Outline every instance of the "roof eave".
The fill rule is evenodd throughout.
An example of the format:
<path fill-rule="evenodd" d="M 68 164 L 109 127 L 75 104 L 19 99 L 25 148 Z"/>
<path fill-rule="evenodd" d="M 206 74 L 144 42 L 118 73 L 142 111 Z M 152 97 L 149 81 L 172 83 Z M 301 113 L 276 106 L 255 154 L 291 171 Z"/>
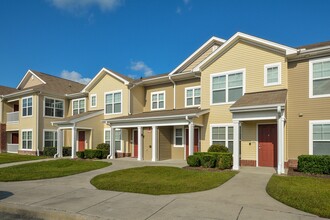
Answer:
<path fill-rule="evenodd" d="M 240 107 L 236 107 L 232 108 L 232 107 L 229 108 L 230 112 L 240 112 L 257 111 L 274 110 L 276 110 L 279 105 L 283 110 L 285 106 L 285 103 L 277 103 L 279 104 L 263 105 L 248 106 Z"/>

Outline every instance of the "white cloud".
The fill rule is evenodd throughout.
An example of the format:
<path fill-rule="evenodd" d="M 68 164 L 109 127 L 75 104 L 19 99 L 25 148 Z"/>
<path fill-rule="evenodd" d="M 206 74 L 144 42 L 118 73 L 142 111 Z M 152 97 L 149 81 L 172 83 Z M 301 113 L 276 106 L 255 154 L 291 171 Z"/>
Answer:
<path fill-rule="evenodd" d="M 66 79 L 74 81 L 80 83 L 84 84 L 88 84 L 91 80 L 90 78 L 82 78 L 82 75 L 79 73 L 75 71 L 71 71 L 71 72 L 67 70 L 63 70 L 60 74 L 61 77 Z"/>
<path fill-rule="evenodd" d="M 123 0 L 47 0 L 54 6 L 59 9 L 71 12 L 79 13 L 82 11 L 87 11 L 90 7 L 97 6 L 100 10 L 104 12 L 106 11 L 110 11 L 118 7 L 122 4 Z"/>
<path fill-rule="evenodd" d="M 135 71 L 139 71 L 143 72 L 144 76 L 147 77 L 152 76 L 154 74 L 153 70 L 142 61 L 132 61 L 131 64 L 130 69 L 134 70 Z"/>
<path fill-rule="evenodd" d="M 133 74 L 129 74 L 127 75 L 129 78 L 136 79 L 137 79 L 137 75 Z"/>

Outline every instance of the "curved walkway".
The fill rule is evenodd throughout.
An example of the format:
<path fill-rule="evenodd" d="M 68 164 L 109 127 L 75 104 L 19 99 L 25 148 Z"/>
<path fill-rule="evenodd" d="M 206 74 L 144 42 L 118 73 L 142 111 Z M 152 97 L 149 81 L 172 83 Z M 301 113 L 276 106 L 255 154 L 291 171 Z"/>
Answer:
<path fill-rule="evenodd" d="M 98 190 L 89 183 L 91 178 L 102 173 L 134 167 L 159 165 L 164 166 L 174 166 L 181 167 L 186 165 L 183 161 L 141 162 L 130 159 L 115 159 L 110 167 L 66 177 L 42 180 L 18 182 L 0 182 L 0 212 L 15 212 L 27 217 L 32 217 L 46 219 L 235 219 L 297 219 L 301 220 L 322 219 L 315 216 L 289 207 L 271 198 L 265 191 L 265 187 L 274 170 L 270 169 L 245 167 L 241 169 L 239 174 L 218 188 L 201 192 L 183 194 L 158 196 Z"/>

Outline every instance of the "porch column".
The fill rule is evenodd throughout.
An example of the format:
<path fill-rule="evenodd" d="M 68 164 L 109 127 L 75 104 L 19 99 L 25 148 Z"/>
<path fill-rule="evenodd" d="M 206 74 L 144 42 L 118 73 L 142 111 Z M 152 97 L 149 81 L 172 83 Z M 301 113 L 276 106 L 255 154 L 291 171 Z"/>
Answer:
<path fill-rule="evenodd" d="M 156 126 L 152 126 L 152 160 L 153 162 L 158 161 L 158 131 L 157 133 L 158 127 Z"/>
<path fill-rule="evenodd" d="M 194 151 L 194 125 L 191 121 L 188 126 L 189 138 L 188 136 L 189 140 L 189 150 L 188 155 L 193 155 Z"/>
<path fill-rule="evenodd" d="M 76 147 L 77 139 L 77 131 L 76 127 L 72 127 L 72 153 L 71 158 L 75 158 L 76 154 L 76 149 L 77 145 Z"/>
<path fill-rule="evenodd" d="M 277 172 L 278 174 L 282 174 L 285 173 L 284 166 L 284 123 L 285 119 L 283 115 L 279 115 L 277 121 Z"/>
<path fill-rule="evenodd" d="M 111 156 L 110 159 L 115 159 L 115 152 L 116 154 L 115 149 L 115 128 L 111 127 L 110 134 L 111 138 L 110 136 L 110 152 Z"/>
<path fill-rule="evenodd" d="M 62 151 L 63 143 L 63 133 L 62 129 L 58 128 L 57 131 L 57 156 L 59 157 L 63 157 L 63 149 Z"/>
<path fill-rule="evenodd" d="M 136 159 L 140 161 L 143 160 L 143 140 L 142 135 L 143 127 L 138 127 L 138 159 Z"/>
<path fill-rule="evenodd" d="M 239 121 L 233 121 L 233 170 L 239 170 Z"/>

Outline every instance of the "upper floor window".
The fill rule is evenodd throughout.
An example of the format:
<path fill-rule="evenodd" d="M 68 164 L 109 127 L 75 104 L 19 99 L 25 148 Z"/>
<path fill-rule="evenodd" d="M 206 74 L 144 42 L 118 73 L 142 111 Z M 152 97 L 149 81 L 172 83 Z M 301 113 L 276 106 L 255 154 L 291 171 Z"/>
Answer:
<path fill-rule="evenodd" d="M 96 107 L 97 105 L 97 96 L 98 95 L 94 94 L 90 96 L 91 101 L 90 99 L 91 104 L 90 102 L 91 107 Z"/>
<path fill-rule="evenodd" d="M 120 91 L 115 91 L 113 92 L 105 93 L 105 114 L 112 114 L 121 113 L 122 111 L 122 92 Z"/>
<path fill-rule="evenodd" d="M 228 148 L 229 152 L 233 152 L 233 126 L 231 125 L 225 125 L 222 124 L 218 125 L 211 125 L 211 145 L 215 144 L 220 145 L 226 146 Z"/>
<path fill-rule="evenodd" d="M 312 98 L 317 97 L 330 97 L 330 58 L 325 58 L 321 59 L 311 60 L 309 63 L 309 74 L 310 80 L 309 84 L 310 90 L 309 90 L 311 99 Z"/>
<path fill-rule="evenodd" d="M 32 106 L 33 104 L 32 97 L 25 97 L 27 98 L 23 98 L 22 101 L 23 102 L 22 109 L 22 116 L 32 116 L 32 111 L 33 107 Z"/>
<path fill-rule="evenodd" d="M 72 100 L 72 107 L 73 105 L 72 110 L 73 108 L 72 112 L 72 115 L 80 114 L 86 111 L 86 99 L 84 98 L 80 99 L 78 99 Z"/>
<path fill-rule="evenodd" d="M 325 120 L 323 121 L 310 121 L 310 127 L 309 125 L 310 134 L 309 153 L 313 155 L 330 155 L 330 120 Z"/>
<path fill-rule="evenodd" d="M 65 101 L 51 98 L 45 98 L 44 111 L 45 116 L 56 117 L 63 117 L 64 113 L 64 102 Z"/>
<path fill-rule="evenodd" d="M 161 110 L 165 109 L 165 91 L 161 91 L 159 92 L 152 92 L 151 95 L 151 110 Z"/>
<path fill-rule="evenodd" d="M 26 131 L 22 131 L 22 149 L 32 149 L 32 130 L 24 130 Z"/>
<path fill-rule="evenodd" d="M 267 86 L 277 85 L 281 84 L 281 63 L 276 63 L 272 64 L 268 64 L 264 66 L 264 85 Z"/>
<path fill-rule="evenodd" d="M 185 91 L 185 101 L 186 107 L 200 106 L 201 96 L 201 90 L 199 86 L 198 87 L 194 87 L 186 88 Z"/>
<path fill-rule="evenodd" d="M 244 79 L 245 71 L 244 69 L 242 70 L 238 70 L 222 73 L 216 74 L 212 74 L 211 77 L 211 104 L 219 104 L 230 103 L 234 102 L 240 98 L 244 93 Z"/>

